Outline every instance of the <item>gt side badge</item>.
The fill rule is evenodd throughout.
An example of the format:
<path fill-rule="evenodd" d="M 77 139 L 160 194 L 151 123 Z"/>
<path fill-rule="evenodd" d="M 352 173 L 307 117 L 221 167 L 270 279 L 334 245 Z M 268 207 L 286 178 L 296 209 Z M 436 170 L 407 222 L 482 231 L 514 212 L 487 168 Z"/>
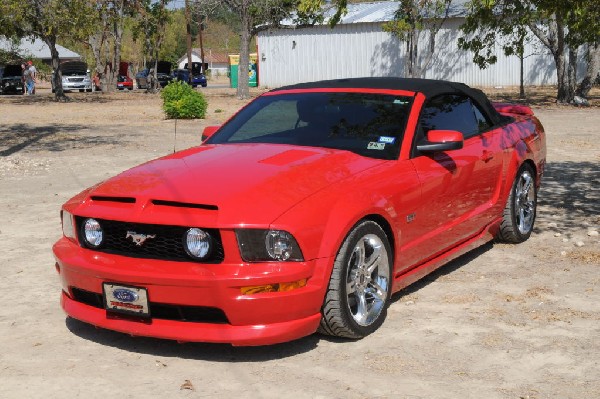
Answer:
<path fill-rule="evenodd" d="M 371 142 L 369 142 L 367 149 L 384 150 L 385 148 L 385 143 Z"/>
<path fill-rule="evenodd" d="M 416 214 L 415 213 L 411 213 L 406 216 L 406 220 L 408 224 L 409 223 L 413 222 L 416 216 Z"/>

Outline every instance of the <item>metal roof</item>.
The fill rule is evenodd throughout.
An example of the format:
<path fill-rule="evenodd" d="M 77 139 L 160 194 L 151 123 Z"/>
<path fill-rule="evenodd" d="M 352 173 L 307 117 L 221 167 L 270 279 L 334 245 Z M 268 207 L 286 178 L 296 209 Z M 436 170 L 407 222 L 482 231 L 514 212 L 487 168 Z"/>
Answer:
<path fill-rule="evenodd" d="M 29 38 L 23 38 L 18 45 L 14 49 L 12 41 L 4 38 L 0 38 L 0 49 L 7 51 L 15 50 L 24 57 L 30 57 L 38 59 L 50 59 L 52 58 L 49 47 L 40 39 L 36 38 L 35 39 Z M 81 59 L 80 55 L 64 47 L 57 44 L 56 48 L 61 59 Z"/>
<path fill-rule="evenodd" d="M 394 15 L 400 5 L 400 1 L 381 1 L 378 2 L 351 3 L 347 5 L 347 13 L 341 17 L 339 24 L 369 23 L 386 22 L 394 19 Z M 458 17 L 466 15 L 466 3 L 470 0 L 452 0 L 450 5 L 449 14 L 450 17 Z M 325 12 L 324 25 L 333 16 L 336 10 L 333 6 L 327 4 Z M 294 24 L 292 19 L 285 19 L 280 24 L 289 26 Z"/>

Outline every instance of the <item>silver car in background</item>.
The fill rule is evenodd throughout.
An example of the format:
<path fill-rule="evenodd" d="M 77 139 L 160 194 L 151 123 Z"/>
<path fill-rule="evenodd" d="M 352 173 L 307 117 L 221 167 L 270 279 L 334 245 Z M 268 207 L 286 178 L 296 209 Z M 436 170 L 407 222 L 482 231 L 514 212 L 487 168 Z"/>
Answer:
<path fill-rule="evenodd" d="M 59 67 L 62 75 L 62 86 L 64 91 L 69 91 L 78 90 L 81 92 L 87 91 L 91 93 L 93 85 L 86 63 L 81 61 L 68 61 L 61 63 Z M 55 88 L 53 87 L 52 91 L 54 92 Z"/>

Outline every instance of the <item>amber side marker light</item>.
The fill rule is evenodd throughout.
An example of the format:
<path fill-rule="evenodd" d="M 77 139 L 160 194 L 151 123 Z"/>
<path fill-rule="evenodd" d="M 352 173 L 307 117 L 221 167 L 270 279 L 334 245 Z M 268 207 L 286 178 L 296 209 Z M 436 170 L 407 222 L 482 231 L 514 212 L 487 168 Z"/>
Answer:
<path fill-rule="evenodd" d="M 305 287 L 308 279 L 303 279 L 298 281 L 283 283 L 278 283 L 262 285 L 255 286 L 241 287 L 241 293 L 244 295 L 249 295 L 261 293 L 274 292 L 280 292 L 289 291 L 300 288 Z"/>

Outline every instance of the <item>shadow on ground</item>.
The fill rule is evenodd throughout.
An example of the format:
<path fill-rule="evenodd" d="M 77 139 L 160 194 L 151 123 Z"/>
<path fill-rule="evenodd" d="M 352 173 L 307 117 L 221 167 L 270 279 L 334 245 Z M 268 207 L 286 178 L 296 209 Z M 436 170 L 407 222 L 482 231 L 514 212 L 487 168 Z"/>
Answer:
<path fill-rule="evenodd" d="M 25 150 L 32 151 L 48 151 L 57 152 L 69 149 L 81 149 L 90 148 L 100 145 L 108 145 L 121 143 L 120 137 L 90 136 L 85 136 L 77 133 L 84 132 L 89 127 L 81 125 L 70 125 L 56 124 L 44 126 L 33 126 L 26 124 L 17 124 L 15 125 L 5 125 L 0 127 L 0 157 L 6 157 Z"/>
<path fill-rule="evenodd" d="M 37 104 L 54 103 L 58 101 L 53 93 L 45 93 L 43 94 L 37 94 L 29 96 L 19 95 L 6 95 L 0 96 L 0 103 L 9 103 L 15 105 L 26 105 Z M 66 93 L 66 100 L 61 102 L 73 103 L 74 107 L 78 103 L 96 103 L 100 104 L 104 103 L 108 103 L 116 99 L 115 92 L 111 93 L 93 92 L 95 93 Z M 127 98 L 125 97 L 120 97 L 119 99 Z"/>
<path fill-rule="evenodd" d="M 600 164 L 596 162 L 577 162 L 567 161 L 565 162 L 554 162 L 546 164 L 546 169 L 538 196 L 539 205 L 551 213 L 566 217 L 563 221 L 566 226 L 573 227 L 586 228 L 589 223 L 600 223 Z"/>

